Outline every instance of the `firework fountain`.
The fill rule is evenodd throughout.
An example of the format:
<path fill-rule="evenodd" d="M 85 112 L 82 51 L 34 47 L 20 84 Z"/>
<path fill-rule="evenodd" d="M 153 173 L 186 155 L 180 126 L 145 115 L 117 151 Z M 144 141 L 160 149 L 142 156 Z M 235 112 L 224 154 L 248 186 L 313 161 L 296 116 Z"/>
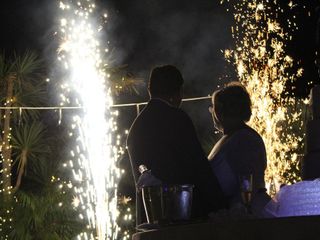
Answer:
<path fill-rule="evenodd" d="M 66 73 L 65 81 L 62 85 L 63 93 L 61 94 L 62 106 L 72 105 L 76 104 L 82 109 L 80 114 L 73 116 L 70 134 L 76 141 L 75 147 L 71 150 L 70 159 L 64 166 L 72 169 L 74 179 L 73 184 L 75 195 L 74 205 L 83 210 L 79 217 L 88 220 L 88 231 L 79 235 L 77 239 L 116 239 L 119 228 L 116 223 L 117 213 L 117 183 L 120 177 L 120 170 L 116 166 L 118 154 L 117 139 L 115 132 L 117 127 L 115 120 L 117 112 L 111 111 L 112 99 L 107 82 L 108 74 L 102 70 L 104 65 L 102 54 L 108 50 L 101 51 L 99 36 L 102 28 L 96 20 L 95 2 L 88 0 L 70 1 L 66 0 L 59 3 L 62 15 L 60 22 L 60 32 L 61 42 L 58 59 L 62 64 Z"/>
<path fill-rule="evenodd" d="M 303 69 L 294 70 L 294 60 L 285 52 L 286 44 L 291 38 L 292 31 L 297 27 L 293 20 L 287 19 L 288 27 L 287 25 L 288 32 L 286 32 L 277 19 L 283 12 L 283 10 L 276 1 L 270 1 L 242 0 L 235 2 L 232 8 L 235 24 L 232 28 L 232 34 L 235 41 L 235 49 L 229 49 L 225 51 L 225 56 L 227 60 L 235 65 L 240 82 L 246 87 L 251 96 L 253 105 L 252 110 L 252 117 L 249 124 L 260 133 L 264 140 L 267 150 L 268 164 L 265 177 L 266 182 L 268 186 L 280 183 L 287 183 L 289 178 L 294 181 L 299 180 L 299 176 L 294 173 L 290 173 L 289 169 L 293 166 L 297 168 L 299 163 L 297 150 L 302 144 L 302 134 L 300 134 L 302 126 L 301 115 L 301 109 L 296 108 L 297 102 L 286 93 L 286 83 L 294 81 L 303 74 Z M 288 8 L 294 8 L 296 5 L 290 0 Z M 297 129 L 292 128 L 297 125 Z"/>

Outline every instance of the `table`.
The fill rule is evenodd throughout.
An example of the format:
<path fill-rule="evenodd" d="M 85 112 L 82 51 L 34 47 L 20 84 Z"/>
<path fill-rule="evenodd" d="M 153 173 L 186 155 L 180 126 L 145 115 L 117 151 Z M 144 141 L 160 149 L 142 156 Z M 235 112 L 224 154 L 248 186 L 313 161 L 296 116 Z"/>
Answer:
<path fill-rule="evenodd" d="M 253 239 L 262 240 L 283 240 L 287 239 L 292 240 L 306 240 L 313 239 L 317 240 L 320 239 L 320 216 L 306 216 L 302 217 L 288 217 L 284 218 L 262 219 L 228 220 L 199 223 L 184 225 L 166 227 L 156 230 L 151 230 L 134 234 L 132 240 L 230 240 L 249 240 Z"/>

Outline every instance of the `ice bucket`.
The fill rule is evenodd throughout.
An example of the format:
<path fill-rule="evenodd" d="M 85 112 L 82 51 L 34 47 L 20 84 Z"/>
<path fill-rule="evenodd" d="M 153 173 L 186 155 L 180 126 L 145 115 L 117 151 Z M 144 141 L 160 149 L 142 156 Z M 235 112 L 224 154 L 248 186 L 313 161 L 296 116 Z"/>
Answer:
<path fill-rule="evenodd" d="M 142 197 L 145 211 L 148 223 L 157 224 L 167 224 L 181 222 L 190 220 L 191 214 L 192 205 L 193 189 L 194 185 L 186 184 L 184 185 L 171 185 L 151 186 L 142 188 Z"/>

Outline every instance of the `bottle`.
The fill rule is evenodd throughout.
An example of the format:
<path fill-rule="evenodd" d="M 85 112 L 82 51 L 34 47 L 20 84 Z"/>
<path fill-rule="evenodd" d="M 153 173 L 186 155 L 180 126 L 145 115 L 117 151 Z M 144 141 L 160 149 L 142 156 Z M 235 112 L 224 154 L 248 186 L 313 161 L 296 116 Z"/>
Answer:
<path fill-rule="evenodd" d="M 159 179 L 152 175 L 151 170 L 147 170 L 149 169 L 144 165 L 140 165 L 138 168 L 138 169 L 141 174 L 139 178 L 137 183 L 137 187 L 139 190 L 144 187 L 151 186 L 157 186 L 161 185 L 161 181 Z"/>

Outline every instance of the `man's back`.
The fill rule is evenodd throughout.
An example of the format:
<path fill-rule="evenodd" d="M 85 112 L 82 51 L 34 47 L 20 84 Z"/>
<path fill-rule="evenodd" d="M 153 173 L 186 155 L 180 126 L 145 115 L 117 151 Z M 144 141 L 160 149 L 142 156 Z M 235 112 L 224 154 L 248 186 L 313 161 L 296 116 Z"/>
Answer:
<path fill-rule="evenodd" d="M 210 211 L 213 211 L 224 207 L 222 193 L 216 179 L 212 173 L 209 164 L 197 138 L 194 127 L 189 117 L 182 110 L 170 106 L 164 101 L 156 99 L 152 99 L 135 121 L 130 130 L 127 143 L 132 166 L 136 177 L 138 176 L 138 166 L 142 164 L 146 165 L 151 170 L 153 175 L 158 178 L 164 183 L 179 184 L 195 184 L 193 216 L 197 216 L 204 215 Z"/>

